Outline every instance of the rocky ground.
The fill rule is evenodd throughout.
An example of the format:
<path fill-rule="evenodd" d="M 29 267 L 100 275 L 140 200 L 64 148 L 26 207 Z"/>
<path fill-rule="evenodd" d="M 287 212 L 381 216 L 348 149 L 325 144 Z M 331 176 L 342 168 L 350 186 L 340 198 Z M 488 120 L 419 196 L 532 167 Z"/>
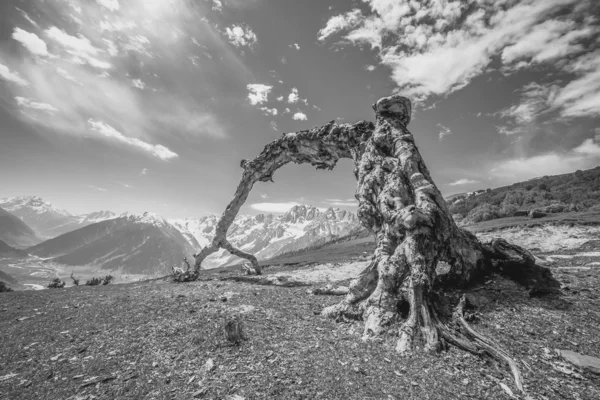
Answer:
<path fill-rule="evenodd" d="M 0 294 L 0 398 L 19 399 L 200 399 L 443 399 L 454 398 L 493 399 L 526 398 L 517 393 L 509 373 L 503 367 L 452 348 L 439 354 L 417 354 L 403 359 L 393 352 L 396 338 L 391 334 L 371 343 L 361 341 L 362 322 L 340 323 L 318 316 L 322 308 L 340 301 L 339 297 L 311 295 L 309 291 L 326 283 L 345 284 L 363 267 L 370 250 L 368 240 L 310 254 L 311 260 L 294 259 L 280 260 L 264 270 L 280 282 L 299 281 L 309 286 L 294 287 L 266 286 L 227 280 L 239 274 L 238 268 L 207 271 L 200 282 L 178 285 L 163 279 L 128 284 Z M 600 399 L 600 375 L 571 365 L 556 350 L 567 350 L 600 358 L 600 237 L 593 227 L 531 226 L 529 231 L 507 228 L 493 232 L 479 232 L 479 236 L 502 236 L 533 249 L 540 262 L 546 263 L 562 284 L 563 295 L 555 298 L 530 298 L 524 289 L 498 276 L 468 291 L 472 304 L 472 327 L 494 339 L 518 361 L 529 399 Z M 223 327 L 230 320 L 240 321 L 246 339 L 235 345 L 226 340 Z"/>

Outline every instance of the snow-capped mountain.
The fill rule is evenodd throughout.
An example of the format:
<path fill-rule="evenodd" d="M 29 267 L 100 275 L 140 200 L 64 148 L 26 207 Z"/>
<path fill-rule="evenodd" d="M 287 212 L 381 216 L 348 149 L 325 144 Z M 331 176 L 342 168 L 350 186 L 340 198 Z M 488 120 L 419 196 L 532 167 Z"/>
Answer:
<path fill-rule="evenodd" d="M 58 236 L 62 234 L 85 226 L 93 223 L 115 218 L 115 214 L 109 211 L 103 211 L 82 215 L 73 215 L 66 211 L 55 207 L 41 198 L 36 196 L 23 196 L 0 199 L 0 207 L 18 217 L 35 231 L 39 237 L 46 239 Z"/>
<path fill-rule="evenodd" d="M 228 232 L 228 239 L 236 247 L 242 250 L 253 254 L 259 259 L 268 259 L 281 254 L 323 244 L 341 237 L 360 232 L 363 228 L 355 214 L 335 208 L 330 208 L 324 211 L 312 206 L 300 205 L 292 207 L 287 213 L 279 216 L 261 214 L 254 216 L 240 215 L 235 219 Z M 209 216 L 198 219 L 185 219 L 169 220 L 182 234 L 189 242 L 192 238 L 202 247 L 208 245 L 214 236 L 215 228 L 219 218 L 215 216 Z M 206 259 L 202 265 L 207 268 L 236 264 L 241 260 L 224 250 L 220 250 Z M 200 250 L 198 246 L 196 252 Z"/>
<path fill-rule="evenodd" d="M 200 246 L 194 241 L 189 242 L 176 228 L 163 218 L 151 213 L 145 213 L 141 215 L 124 214 L 116 218 L 95 223 L 46 241 L 26 250 L 31 254 L 50 259 L 55 262 L 61 264 L 78 266 L 87 265 L 99 267 L 108 270 L 118 270 L 124 273 L 147 275 L 164 275 L 170 272 L 172 266 L 181 267 L 184 255 L 190 259 L 195 249 Z"/>

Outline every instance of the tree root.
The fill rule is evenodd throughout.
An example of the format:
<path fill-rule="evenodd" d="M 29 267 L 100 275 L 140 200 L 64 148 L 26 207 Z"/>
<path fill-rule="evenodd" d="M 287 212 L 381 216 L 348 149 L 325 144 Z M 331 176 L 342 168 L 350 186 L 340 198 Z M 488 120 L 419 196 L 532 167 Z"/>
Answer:
<path fill-rule="evenodd" d="M 340 286 L 334 287 L 331 285 L 327 285 L 326 287 L 313 289 L 312 294 L 315 295 L 331 295 L 336 296 L 347 295 L 349 292 L 349 288 L 346 286 Z"/>
<path fill-rule="evenodd" d="M 477 332 L 468 324 L 464 318 L 464 312 L 467 300 L 464 294 L 460 300 L 453 314 L 453 320 L 460 332 L 473 344 L 462 348 L 463 341 L 453 344 L 462 349 L 470 352 L 476 355 L 485 355 L 499 362 L 508 366 L 513 376 L 517 388 L 524 394 L 523 382 L 521 374 L 515 360 L 510 357 L 504 350 L 490 339 Z"/>

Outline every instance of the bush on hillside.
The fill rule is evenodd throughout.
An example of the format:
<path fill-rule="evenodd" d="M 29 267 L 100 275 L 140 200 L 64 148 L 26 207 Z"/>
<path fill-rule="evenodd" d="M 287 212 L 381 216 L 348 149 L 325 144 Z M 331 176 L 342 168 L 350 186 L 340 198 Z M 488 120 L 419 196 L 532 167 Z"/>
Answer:
<path fill-rule="evenodd" d="M 14 290 L 8 286 L 4 281 L 0 281 L 0 292 L 11 292 Z"/>
<path fill-rule="evenodd" d="M 108 275 L 104 277 L 95 277 L 90 280 L 86 281 L 85 285 L 92 286 L 96 286 L 101 284 L 103 285 L 107 285 L 113 281 L 114 277 L 112 275 Z"/>
<path fill-rule="evenodd" d="M 60 288 L 64 288 L 66 284 L 65 281 L 61 281 L 60 278 L 54 278 L 47 286 L 47 288 L 52 289 Z"/>
<path fill-rule="evenodd" d="M 505 216 L 505 215 L 501 213 L 499 207 L 493 205 L 487 204 L 483 204 L 470 211 L 463 221 L 462 220 L 463 224 L 470 224 L 490 220 L 498 218 Z"/>

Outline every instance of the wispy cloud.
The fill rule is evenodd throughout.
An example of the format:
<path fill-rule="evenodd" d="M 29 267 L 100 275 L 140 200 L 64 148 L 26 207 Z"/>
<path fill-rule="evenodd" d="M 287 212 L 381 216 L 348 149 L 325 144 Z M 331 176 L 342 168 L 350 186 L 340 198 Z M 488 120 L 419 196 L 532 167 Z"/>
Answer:
<path fill-rule="evenodd" d="M 105 0 L 101 3 L 70 1 L 67 8 L 63 2 L 33 2 L 32 8 L 40 24 L 29 33 L 24 27 L 14 26 L 10 40 L 22 46 L 28 52 L 15 52 L 1 51 L 0 79 L 8 83 L 0 96 L 1 101 L 15 103 L 15 109 L 30 112 L 15 114 L 27 123 L 38 124 L 54 132 L 82 136 L 89 128 L 88 120 L 101 121 L 144 143 L 159 143 L 165 136 L 192 137 L 226 137 L 226 127 L 206 105 L 213 94 L 203 94 L 204 83 L 194 88 L 183 85 L 192 72 L 176 62 L 189 56 L 190 36 L 202 37 L 211 46 L 211 51 L 219 51 L 225 68 L 235 71 L 240 81 L 248 75 L 247 69 L 218 29 L 206 23 L 191 22 L 190 15 L 197 15 L 197 9 L 180 0 L 174 0 L 177 7 L 170 8 L 161 2 L 137 0 L 123 2 Z M 156 71 L 174 71 L 169 85 L 158 86 L 156 92 L 147 90 L 143 94 L 139 91 L 155 85 L 159 79 Z M 195 81 L 210 82 L 204 71 L 193 71 Z"/>
<path fill-rule="evenodd" d="M 59 111 L 58 109 L 51 105 L 46 103 L 38 102 L 32 100 L 24 97 L 17 96 L 15 99 L 18 105 L 21 107 L 38 111 L 43 111 L 52 114 Z"/>
<path fill-rule="evenodd" d="M 476 180 L 471 180 L 466 178 L 462 178 L 448 184 L 446 185 L 453 186 L 457 186 L 473 184 L 478 183 L 480 182 Z"/>
<path fill-rule="evenodd" d="M 6 66 L 2 64 L 0 64 L 0 77 L 1 77 L 5 80 L 16 84 L 20 86 L 29 86 L 29 82 L 19 76 L 19 74 L 15 72 L 11 72 L 9 68 Z"/>
<path fill-rule="evenodd" d="M 119 0 L 96 0 L 96 2 L 110 11 L 115 11 L 119 10 L 120 7 Z"/>
<path fill-rule="evenodd" d="M 364 15 L 358 8 L 332 17 L 318 33 L 318 39 L 322 41 L 340 34 L 342 41 L 358 45 L 368 45 L 379 51 L 380 63 L 391 69 L 391 76 L 403 94 L 422 100 L 433 95 L 446 96 L 470 83 L 472 79 L 487 71 L 493 57 L 500 55 L 505 68 L 523 68 L 542 63 L 552 63 L 562 57 L 580 54 L 582 47 L 581 42 L 596 36 L 600 27 L 591 24 L 592 2 L 581 2 L 574 0 L 551 0 L 541 1 L 519 0 L 507 2 L 478 1 L 475 5 L 457 1 L 442 2 L 430 0 L 419 2 L 401 2 L 393 0 L 364 0 L 370 7 L 371 13 Z M 581 20 L 588 21 L 582 25 Z"/>
<path fill-rule="evenodd" d="M 104 189 L 104 188 L 93 185 L 88 185 L 88 187 L 97 191 L 104 192 L 108 191 L 106 190 L 108 189 Z"/>
<path fill-rule="evenodd" d="M 114 140 L 117 142 L 133 146 L 166 161 L 178 157 L 178 155 L 162 145 L 153 145 L 136 138 L 127 137 L 111 126 L 103 122 L 90 119 L 88 123 L 90 129 L 95 132 L 106 138 Z"/>
<path fill-rule="evenodd" d="M 326 204 L 337 207 L 356 207 L 358 206 L 358 202 L 355 198 L 343 199 L 338 199 L 334 198 L 332 199 L 327 199 L 323 202 Z"/>
<path fill-rule="evenodd" d="M 452 134 L 451 130 L 447 127 L 439 123 L 438 122 L 437 127 L 440 128 L 439 136 L 439 140 L 441 141 L 445 139 L 444 138 Z"/>
<path fill-rule="evenodd" d="M 300 204 L 296 202 L 265 202 L 263 203 L 256 203 L 249 205 L 252 209 L 264 212 L 275 213 L 284 213 L 288 211 L 293 207 Z"/>

